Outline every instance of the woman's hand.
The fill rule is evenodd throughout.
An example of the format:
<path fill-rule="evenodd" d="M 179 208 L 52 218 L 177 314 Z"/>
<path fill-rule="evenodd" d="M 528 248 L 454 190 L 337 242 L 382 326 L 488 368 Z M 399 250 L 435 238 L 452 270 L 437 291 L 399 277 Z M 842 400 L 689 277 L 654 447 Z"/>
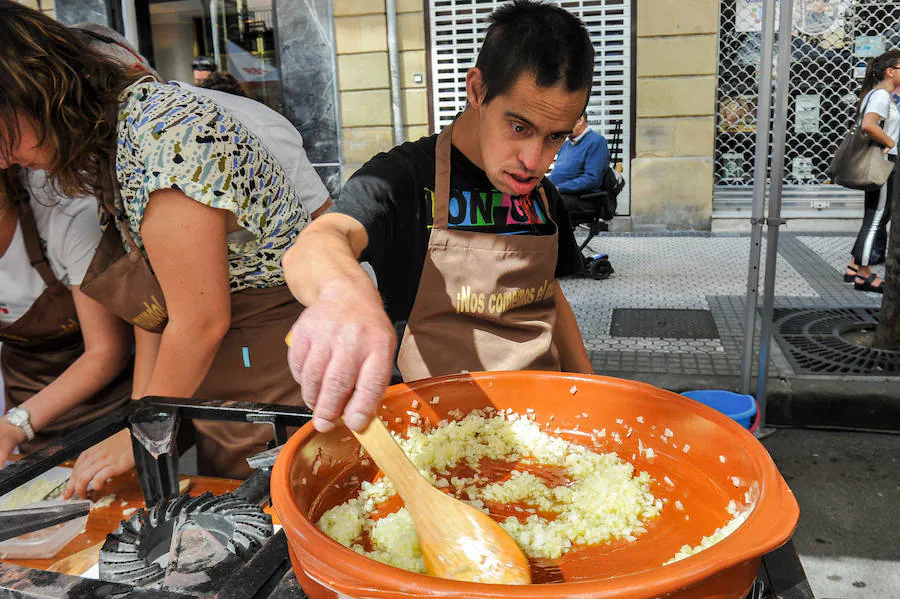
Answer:
<path fill-rule="evenodd" d="M 63 499 L 69 499 L 74 495 L 85 498 L 88 490 L 96 491 L 100 490 L 108 479 L 126 472 L 135 466 L 130 431 L 125 429 L 88 449 L 81 453 L 75 464 L 71 477 L 62 495 Z"/>
<path fill-rule="evenodd" d="M 2 468 L 16 446 L 26 440 L 25 433 L 18 427 L 11 424 L 4 418 L 0 418 L 0 468 Z"/>

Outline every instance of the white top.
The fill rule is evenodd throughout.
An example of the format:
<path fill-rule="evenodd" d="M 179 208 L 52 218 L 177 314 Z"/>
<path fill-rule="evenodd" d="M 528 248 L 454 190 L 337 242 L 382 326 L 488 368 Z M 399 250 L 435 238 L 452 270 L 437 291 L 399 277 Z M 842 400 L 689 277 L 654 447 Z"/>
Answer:
<path fill-rule="evenodd" d="M 884 121 L 881 127 L 884 131 L 895 143 L 894 147 L 890 149 L 888 153 L 892 155 L 897 155 L 898 151 L 897 144 L 900 139 L 900 110 L 893 101 L 890 93 L 886 90 L 877 88 L 868 93 L 863 103 L 865 114 L 872 113 L 878 114 Z"/>
<path fill-rule="evenodd" d="M 263 104 L 252 99 L 220 91 L 196 87 L 180 81 L 173 81 L 172 83 L 193 93 L 208 98 L 227 111 L 250 130 L 253 134 L 276 158 L 287 176 L 292 182 L 304 205 L 310 214 L 319 209 L 329 198 L 329 192 L 310 163 L 303 147 L 303 139 L 300 133 L 287 118 Z"/>
<path fill-rule="evenodd" d="M 101 238 L 97 201 L 92 197 L 72 199 L 58 194 L 47 184 L 44 171 L 27 171 L 26 186 L 31 196 L 31 206 L 40 237 L 52 271 L 61 282 L 67 286 L 80 285 Z M 0 258 L 0 321 L 7 323 L 14 322 L 24 315 L 46 288 L 37 270 L 31 266 L 25 247 L 21 222 L 19 222 L 10 246 Z M 14 215 L 14 207 L 8 208 Z"/>

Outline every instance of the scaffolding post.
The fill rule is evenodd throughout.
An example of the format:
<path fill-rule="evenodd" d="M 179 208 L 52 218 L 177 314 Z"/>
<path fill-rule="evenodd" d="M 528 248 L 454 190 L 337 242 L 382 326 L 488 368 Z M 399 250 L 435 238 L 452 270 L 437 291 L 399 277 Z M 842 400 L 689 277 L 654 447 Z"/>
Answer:
<path fill-rule="evenodd" d="M 759 81 L 759 94 L 757 104 L 757 122 L 752 213 L 751 214 L 751 237 L 749 266 L 745 304 L 744 329 L 745 333 L 739 387 L 739 392 L 743 394 L 751 394 L 752 367 L 755 361 L 754 351 L 756 315 L 759 291 L 759 270 L 761 255 L 761 242 L 764 222 L 768 163 L 768 144 L 771 121 L 772 72 L 774 47 L 775 0 L 766 0 L 763 4 L 761 24 L 761 59 Z"/>
<path fill-rule="evenodd" d="M 760 410 L 758 432 L 763 433 L 766 424 L 767 382 L 769 359 L 769 351 L 773 321 L 775 283 L 780 226 L 785 223 L 781 218 L 781 211 L 785 156 L 785 145 L 792 43 L 792 22 L 793 0 L 781 0 L 778 40 L 778 59 L 775 86 L 775 110 L 773 128 L 772 161 L 767 222 L 767 240 L 763 302 L 761 325 L 758 380 L 756 396 Z"/>

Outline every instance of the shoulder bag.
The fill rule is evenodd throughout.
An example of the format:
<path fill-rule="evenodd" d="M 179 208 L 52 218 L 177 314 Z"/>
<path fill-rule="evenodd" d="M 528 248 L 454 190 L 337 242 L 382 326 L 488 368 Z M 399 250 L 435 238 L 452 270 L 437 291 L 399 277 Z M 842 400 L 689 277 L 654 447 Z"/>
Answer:
<path fill-rule="evenodd" d="M 884 185 L 894 167 L 894 163 L 888 160 L 881 145 L 868 137 L 861 127 L 866 105 L 872 92 L 870 92 L 859 112 L 852 129 L 840 145 L 829 167 L 826 171 L 832 182 L 849 189 L 868 190 L 877 189 Z"/>

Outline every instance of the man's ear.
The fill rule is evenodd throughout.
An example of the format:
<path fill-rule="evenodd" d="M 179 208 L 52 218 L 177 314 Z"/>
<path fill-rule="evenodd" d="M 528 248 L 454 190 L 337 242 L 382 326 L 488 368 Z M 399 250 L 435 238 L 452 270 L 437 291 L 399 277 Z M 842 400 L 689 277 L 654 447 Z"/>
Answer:
<path fill-rule="evenodd" d="M 484 83 L 481 70 L 476 67 L 471 67 L 466 75 L 466 91 L 468 104 L 476 108 L 480 106 L 486 94 Z"/>

